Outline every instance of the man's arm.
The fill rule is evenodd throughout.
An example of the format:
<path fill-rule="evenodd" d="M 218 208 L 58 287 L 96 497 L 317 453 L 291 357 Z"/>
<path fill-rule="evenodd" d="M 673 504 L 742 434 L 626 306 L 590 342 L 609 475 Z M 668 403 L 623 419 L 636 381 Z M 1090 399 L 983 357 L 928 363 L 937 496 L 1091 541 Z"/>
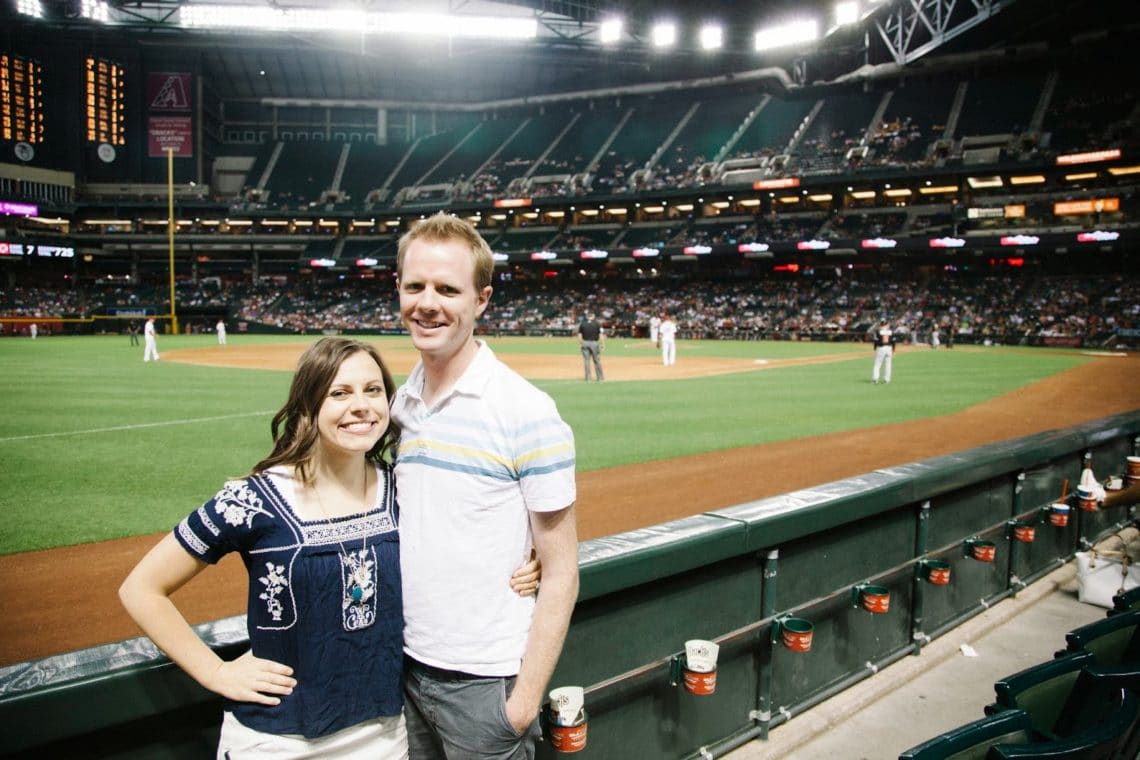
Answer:
<path fill-rule="evenodd" d="M 537 597 L 527 644 L 515 686 L 506 704 L 506 715 L 511 724 L 521 733 L 535 718 L 543 701 L 548 683 L 559 658 L 578 593 L 578 545 L 575 510 L 572 505 L 565 509 L 554 512 L 531 512 L 531 525 L 535 548 L 542 567 L 541 589 Z"/>
<path fill-rule="evenodd" d="M 1123 506 L 1128 506 L 1140 502 L 1140 483 L 1119 490 L 1107 492 L 1102 501 L 1102 507 L 1109 508 Z"/>

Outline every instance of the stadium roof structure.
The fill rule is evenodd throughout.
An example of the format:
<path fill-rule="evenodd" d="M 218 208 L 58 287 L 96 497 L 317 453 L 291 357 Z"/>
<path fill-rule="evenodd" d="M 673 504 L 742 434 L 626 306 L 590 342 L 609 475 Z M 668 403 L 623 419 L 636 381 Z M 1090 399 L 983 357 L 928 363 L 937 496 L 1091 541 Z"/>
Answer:
<path fill-rule="evenodd" d="M 652 84 L 769 75 L 778 86 L 812 85 L 922 65 L 935 51 L 940 56 L 1015 55 L 1023 51 L 1053 51 L 1101 36 L 1131 34 L 1138 25 L 1130 3 L 1072 0 L 859 0 L 860 21 L 845 27 L 833 27 L 816 43 L 760 53 L 751 48 L 756 28 L 812 12 L 826 21 L 833 10 L 834 0 L 699 0 L 419 0 L 357 0 L 349 6 L 366 13 L 433 10 L 458 16 L 489 15 L 534 19 L 538 30 L 534 39 L 511 41 L 339 32 L 303 33 L 298 31 L 189 29 L 180 23 L 181 10 L 199 3 L 182 0 L 5 0 L 7 44 L 74 44 L 93 51 L 131 45 L 158 55 L 195 59 L 222 100 L 297 100 L 477 104 L 544 95 L 588 92 Z M 683 31 L 675 49 L 664 51 L 649 45 L 650 24 L 672 18 Z M 724 49 L 708 51 L 696 47 L 692 30 L 703 22 L 719 22 L 725 30 Z M 266 8 L 331 10 L 335 4 L 318 0 L 243 0 Z M 625 19 L 625 37 L 615 46 L 601 45 L 598 34 L 600 23 L 616 15 Z M 29 2 L 43 9 L 39 19 L 13 13 L 12 8 Z M 91 21 L 83 10 L 101 7 L 106 22 Z M 233 5 L 240 0 L 213 0 L 214 4 Z"/>

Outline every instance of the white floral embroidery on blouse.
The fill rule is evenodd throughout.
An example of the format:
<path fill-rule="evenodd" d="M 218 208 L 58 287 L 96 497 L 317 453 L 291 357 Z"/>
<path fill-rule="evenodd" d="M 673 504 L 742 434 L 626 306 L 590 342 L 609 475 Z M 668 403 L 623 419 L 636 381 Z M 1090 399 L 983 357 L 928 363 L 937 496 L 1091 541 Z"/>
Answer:
<path fill-rule="evenodd" d="M 259 582 L 266 588 L 258 597 L 266 603 L 266 609 L 275 621 L 281 622 L 284 610 L 283 604 L 278 597 L 289 584 L 284 574 L 284 566 L 266 562 L 267 574 L 258 578 Z"/>
<path fill-rule="evenodd" d="M 225 484 L 224 489 L 225 496 L 217 500 L 215 506 L 216 511 L 221 515 L 227 524 L 237 526 L 244 523 L 247 528 L 252 527 L 253 518 L 259 514 L 270 516 L 268 512 L 262 507 L 262 502 L 251 490 L 245 481 L 230 481 Z"/>

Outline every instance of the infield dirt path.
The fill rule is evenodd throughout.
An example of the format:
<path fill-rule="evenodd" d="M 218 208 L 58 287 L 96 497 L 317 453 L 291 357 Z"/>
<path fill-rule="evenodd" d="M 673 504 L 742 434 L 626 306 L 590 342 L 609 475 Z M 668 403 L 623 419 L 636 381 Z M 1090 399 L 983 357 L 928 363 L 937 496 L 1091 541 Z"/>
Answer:
<path fill-rule="evenodd" d="M 583 473 L 578 476 L 578 523 L 580 539 L 596 538 L 864 473 L 879 468 L 928 458 L 992 442 L 1042 432 L 1140 408 L 1140 356 L 1099 358 L 1046 380 L 952 415 L 847 432 Z M 131 567 L 161 536 L 153 535 L 0 557 L 0 595 L 5 607 L 0 649 L 0 666 L 138 636 L 140 632 L 118 604 L 116 589 Z M 242 613 L 247 584 L 240 558 L 230 556 L 176 593 L 177 603 L 193 624 Z M 610 380 L 665 378 L 655 356 L 625 361 L 607 360 L 606 375 Z M 750 361 L 687 359 L 679 368 L 692 376 L 756 368 Z M 397 374 L 408 372 L 415 357 L 385 350 L 385 356 Z M 576 377 L 581 365 L 573 355 L 567 359 L 572 375 L 559 363 L 549 370 L 561 377 Z M 545 370 L 525 366 L 524 358 L 502 357 L 529 377 L 541 377 Z M 205 363 L 221 361 L 212 351 L 202 351 L 180 359 Z M 293 367 L 298 348 L 276 357 L 283 367 Z M 248 359 L 250 366 L 267 367 L 267 356 Z M 550 356 L 537 357 L 543 367 L 551 367 Z M 227 365 L 241 364 L 228 350 Z"/>

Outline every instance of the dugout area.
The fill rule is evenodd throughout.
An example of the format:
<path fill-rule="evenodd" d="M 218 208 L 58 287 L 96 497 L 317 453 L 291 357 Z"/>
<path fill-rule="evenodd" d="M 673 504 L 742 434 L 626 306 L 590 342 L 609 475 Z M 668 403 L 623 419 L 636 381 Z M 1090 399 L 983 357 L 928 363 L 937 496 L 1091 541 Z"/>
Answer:
<path fill-rule="evenodd" d="M 1086 544 L 1130 521 L 1131 510 L 1089 512 L 1073 507 L 1067 526 L 1052 525 L 1047 510 L 1090 460 L 1102 475 L 1123 472 L 1125 457 L 1140 453 L 1140 411 L 893 467 L 643 529 L 583 542 L 580 547 L 581 590 L 567 642 L 551 685 L 582 685 L 586 690 L 588 745 L 578 756 L 684 758 L 719 755 L 753 739 L 904 657 L 922 655 L 923 646 L 1055 570 Z M 0 669 L 0 752 L 16 757 L 48 756 L 197 758 L 214 753 L 221 703 L 172 666 L 144 637 Z M 683 686 L 684 643 L 697 637 L 720 644 L 715 692 L 692 694 Z M 202 626 L 203 636 L 232 657 L 245 646 L 242 618 L 231 618 Z M 814 638 L 809 652 L 785 647 L 779 630 L 788 617 L 811 621 Z M 886 613 L 869 612 L 860 596 L 867 586 L 880 586 L 891 595 Z M 993 561 L 978 560 L 973 545 L 993 543 Z M 949 568 L 950 583 L 933 583 L 930 567 Z M 1033 526 L 1033 541 L 1020 540 L 1015 528 Z M 539 757 L 560 756 L 544 741 Z"/>

